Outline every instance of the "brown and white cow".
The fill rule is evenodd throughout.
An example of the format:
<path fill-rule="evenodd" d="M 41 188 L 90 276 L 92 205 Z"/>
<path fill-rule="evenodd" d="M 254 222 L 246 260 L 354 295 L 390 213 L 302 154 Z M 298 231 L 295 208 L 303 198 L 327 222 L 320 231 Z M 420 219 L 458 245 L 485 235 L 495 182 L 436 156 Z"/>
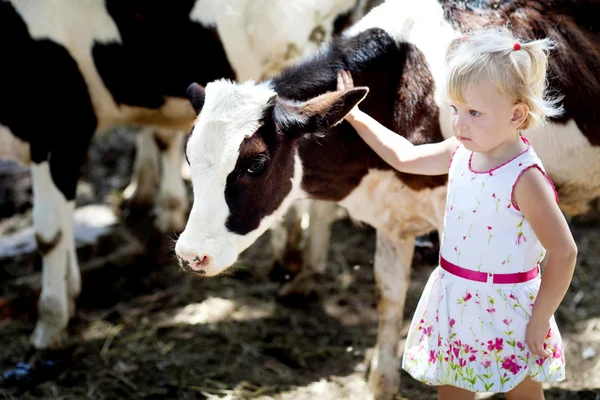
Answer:
<path fill-rule="evenodd" d="M 371 396 L 387 400 L 396 393 L 399 379 L 398 347 L 415 237 L 442 228 L 447 176 L 423 176 L 398 173 L 380 159 L 342 118 L 356 103 L 386 126 L 416 144 L 441 141 L 452 134 L 444 81 L 444 55 L 448 41 L 476 27 L 509 23 L 519 36 L 527 39 L 549 36 L 557 42 L 559 48 L 550 56 L 550 88 L 564 94 L 565 115 L 550 122 L 545 128 L 524 132 L 543 161 L 558 190 L 561 208 L 572 215 L 584 210 L 587 202 L 600 194 L 600 114 L 595 108 L 600 101 L 600 29 L 597 3 L 565 0 L 544 2 L 530 1 L 489 2 L 387 0 L 326 46 L 318 54 L 265 81 L 237 83 L 218 79 L 205 86 L 193 85 L 188 89 L 191 102 L 199 114 L 186 146 L 186 155 L 191 168 L 194 202 L 187 225 L 174 247 L 183 269 L 211 277 L 234 265 L 238 255 L 284 213 L 295 199 L 321 199 L 344 206 L 352 218 L 372 225 L 377 231 L 375 263 L 379 323 L 378 338 L 368 381 Z M 341 68 L 352 72 L 356 88 L 342 92 L 336 91 L 336 75 Z"/>

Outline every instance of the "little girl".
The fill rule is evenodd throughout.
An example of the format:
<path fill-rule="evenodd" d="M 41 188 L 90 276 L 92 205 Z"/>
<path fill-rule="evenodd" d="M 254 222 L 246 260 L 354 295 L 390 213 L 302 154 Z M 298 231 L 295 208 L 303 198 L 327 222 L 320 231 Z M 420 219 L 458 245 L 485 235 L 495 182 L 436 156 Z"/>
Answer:
<path fill-rule="evenodd" d="M 554 45 L 547 39 L 524 42 L 516 39 L 507 28 L 481 29 L 451 43 L 446 54 L 447 74 L 446 84 L 454 136 L 442 142 L 415 146 L 399 135 L 387 129 L 356 107 L 345 117 L 372 149 L 397 170 L 408 173 L 431 175 L 449 174 L 447 201 L 441 244 L 439 265 L 430 276 L 414 314 L 405 345 L 402 367 L 415 378 L 429 385 L 438 386 L 438 399 L 474 399 L 474 392 L 503 392 L 507 399 L 543 399 L 542 382 L 562 381 L 565 377 L 565 363 L 561 336 L 554 319 L 554 314 L 570 284 L 576 260 L 577 249 L 568 225 L 557 204 L 557 194 L 540 160 L 526 138 L 520 132 L 544 123 L 546 118 L 562 113 L 557 101 L 546 97 L 547 50 Z M 352 88 L 351 76 L 343 70 L 338 77 L 338 90 Z M 540 276 L 540 264 L 546 258 L 543 280 Z"/>

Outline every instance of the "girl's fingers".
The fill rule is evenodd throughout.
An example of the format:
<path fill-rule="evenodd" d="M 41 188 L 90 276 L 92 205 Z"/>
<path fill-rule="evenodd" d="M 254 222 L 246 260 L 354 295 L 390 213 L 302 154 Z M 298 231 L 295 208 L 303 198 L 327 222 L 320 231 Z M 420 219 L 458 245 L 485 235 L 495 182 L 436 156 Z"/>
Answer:
<path fill-rule="evenodd" d="M 337 90 L 341 91 L 343 90 L 347 90 L 353 88 L 353 82 L 351 74 L 347 71 L 343 70 L 340 70 L 337 76 Z"/>
<path fill-rule="evenodd" d="M 536 343 L 532 345 L 534 346 L 530 346 L 530 348 L 535 355 L 545 358 L 550 357 L 550 353 L 545 349 L 543 347 L 543 343 Z"/>
<path fill-rule="evenodd" d="M 353 80 L 351 75 L 347 70 L 346 72 L 346 79 L 347 77 L 346 86 L 348 88 L 352 88 L 353 86 Z"/>
<path fill-rule="evenodd" d="M 529 342 L 527 343 L 529 348 L 534 355 L 539 356 L 538 351 L 537 344 L 532 342 Z"/>
<path fill-rule="evenodd" d="M 544 353 L 542 346 L 540 344 L 536 344 L 535 346 L 536 352 L 537 355 L 544 358 L 547 356 Z"/>

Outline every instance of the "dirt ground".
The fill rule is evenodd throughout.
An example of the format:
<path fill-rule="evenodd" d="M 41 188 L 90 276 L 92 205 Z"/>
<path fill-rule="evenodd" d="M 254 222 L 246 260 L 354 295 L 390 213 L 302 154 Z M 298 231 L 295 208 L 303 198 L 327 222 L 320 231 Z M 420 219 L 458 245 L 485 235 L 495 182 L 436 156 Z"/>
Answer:
<path fill-rule="evenodd" d="M 32 388 L 0 388 L 0 399 L 228 399 L 354 399 L 364 388 L 369 356 L 376 339 L 377 321 L 373 276 L 374 232 L 370 227 L 358 226 L 345 219 L 334 223 L 327 273 L 320 281 L 313 296 L 299 304 L 287 304 L 275 300 L 279 283 L 269 280 L 270 253 L 267 233 L 242 255 L 241 260 L 229 274 L 212 279 L 196 277 L 178 270 L 172 252 L 172 235 L 167 235 L 161 247 L 150 241 L 145 253 L 111 261 L 85 274 L 77 316 L 69 327 L 70 366 L 52 379 Z M 556 315 L 566 346 L 567 380 L 547 387 L 546 399 L 600 399 L 600 219 L 590 216 L 572 221 L 572 228 L 580 250 L 578 263 L 572 285 Z M 79 205 L 108 200 L 125 186 L 131 169 L 132 136 L 124 131 L 96 141 L 85 173 Z M 0 370 L 5 371 L 21 360 L 28 348 L 28 340 L 35 323 L 35 294 L 32 290 L 12 305 L 10 316 L 4 315 L 0 323 Z M 434 267 L 432 254 L 420 250 L 415 259 L 405 313 L 406 327 L 429 274 Z M 403 372 L 399 399 L 435 399 L 435 390 L 423 385 Z M 15 274 L 23 276 L 37 272 L 40 266 L 15 260 L 12 265 L 4 261 L 0 297 L 8 295 L 8 287 Z M 29 211 L 24 212 L 2 220 L 0 234 L 8 234 L 30 223 Z M 120 235 L 133 234 L 121 229 Z"/>

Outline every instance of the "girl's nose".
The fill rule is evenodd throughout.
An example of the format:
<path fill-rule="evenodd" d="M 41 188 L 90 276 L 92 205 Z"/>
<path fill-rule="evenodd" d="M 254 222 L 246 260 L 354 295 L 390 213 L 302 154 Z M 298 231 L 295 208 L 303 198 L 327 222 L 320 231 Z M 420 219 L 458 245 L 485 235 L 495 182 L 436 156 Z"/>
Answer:
<path fill-rule="evenodd" d="M 467 125 L 464 123 L 463 123 L 461 119 L 457 117 L 454 122 L 454 128 L 458 131 L 464 131 L 467 129 Z"/>

